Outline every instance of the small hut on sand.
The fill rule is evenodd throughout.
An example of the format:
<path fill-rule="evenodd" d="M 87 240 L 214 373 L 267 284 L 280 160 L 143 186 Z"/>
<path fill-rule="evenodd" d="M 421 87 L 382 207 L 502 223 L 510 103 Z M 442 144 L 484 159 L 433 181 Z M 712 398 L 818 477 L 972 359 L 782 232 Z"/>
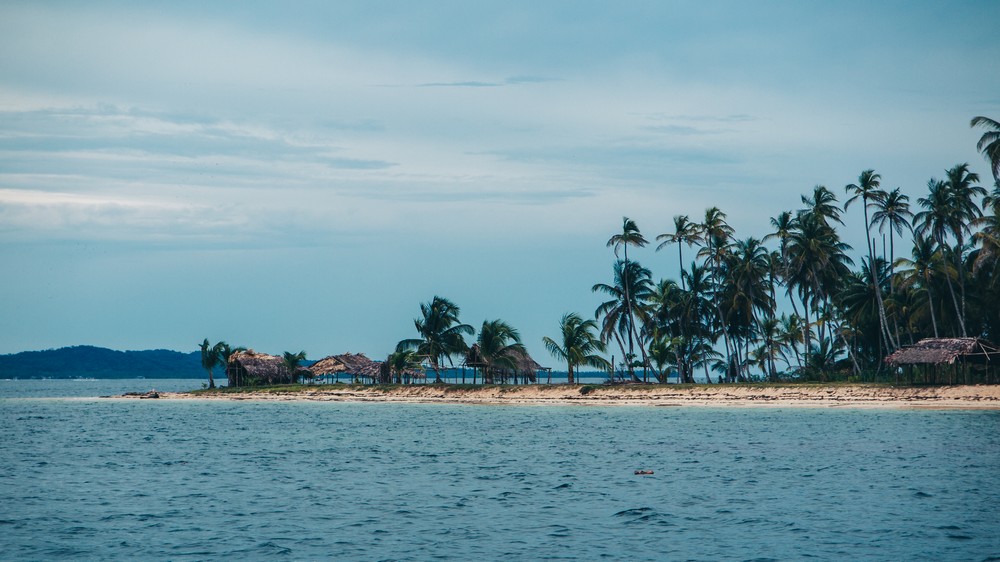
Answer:
<path fill-rule="evenodd" d="M 903 347 L 885 358 L 885 362 L 891 366 L 905 368 L 910 382 L 914 382 L 915 370 L 919 370 L 923 377 L 923 382 L 934 383 L 945 382 L 944 378 L 938 379 L 943 369 L 949 385 L 960 381 L 969 384 L 978 382 L 990 384 L 996 381 L 996 369 L 1000 359 L 1000 349 L 995 345 L 981 338 L 928 338 L 919 341 L 915 345 Z"/>
<path fill-rule="evenodd" d="M 473 368 L 473 384 L 475 384 L 477 376 L 480 372 L 484 384 L 506 383 L 511 382 L 515 384 L 521 383 L 537 382 L 538 374 L 543 371 L 551 372 L 551 368 L 543 367 L 532 358 L 526 351 L 510 350 L 508 356 L 513 364 L 512 368 L 509 364 L 499 365 L 492 365 L 482 354 L 478 344 L 472 344 L 463 362 L 463 366 Z"/>
<path fill-rule="evenodd" d="M 380 364 L 370 359 L 362 353 L 357 354 L 345 353 L 346 354 L 328 356 L 314 363 L 309 369 L 315 377 L 321 377 L 338 376 L 342 374 L 352 376 L 355 382 L 374 382 L 379 376 Z"/>
<path fill-rule="evenodd" d="M 226 372 L 229 386 L 233 387 L 283 384 L 292 382 L 293 375 L 289 371 L 281 357 L 256 352 L 252 350 L 236 352 L 230 358 L 226 367 Z"/>

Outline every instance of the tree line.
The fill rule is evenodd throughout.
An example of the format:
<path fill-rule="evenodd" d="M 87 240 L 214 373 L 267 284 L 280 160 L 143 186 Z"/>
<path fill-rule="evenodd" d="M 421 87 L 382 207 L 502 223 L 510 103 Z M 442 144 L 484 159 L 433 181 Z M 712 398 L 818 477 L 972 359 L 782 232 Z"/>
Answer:
<path fill-rule="evenodd" d="M 680 278 L 654 280 L 652 272 L 628 253 L 651 244 L 634 220 L 623 217 L 621 227 L 607 242 L 615 257 L 610 282 L 593 284 L 592 291 L 606 297 L 589 320 L 573 312 L 562 316 L 557 337 L 542 340 L 549 353 L 566 364 L 570 383 L 579 366 L 591 366 L 634 381 L 665 380 L 674 371 L 681 382 L 694 382 L 696 373 L 721 382 L 761 380 L 878 380 L 890 377 L 884 358 L 897 349 L 927 337 L 990 337 L 1000 332 L 1000 285 L 996 274 L 1000 259 L 1000 122 L 977 116 L 969 125 L 986 129 L 976 147 L 990 164 L 994 182 L 990 190 L 980 184 L 980 178 L 965 162 L 946 169 L 942 178 L 930 178 L 923 194 L 914 201 L 899 188 L 884 189 L 881 175 L 873 169 L 863 170 L 855 181 L 838 190 L 820 185 L 801 197 L 801 206 L 770 217 L 770 229 L 763 237 L 739 236 L 719 207 L 708 208 L 700 219 L 677 214 L 669 231 L 655 236 L 657 252 L 676 245 Z M 459 308 L 447 299 L 436 297 L 421 307 L 422 316 L 414 321 L 419 337 L 398 343 L 395 359 L 402 365 L 428 364 L 438 380 L 444 362 L 469 351 L 463 336 L 475 334 L 473 327 L 458 321 Z M 517 331 L 501 320 L 485 322 L 476 341 L 489 364 L 503 365 L 511 347 L 523 346 Z M 863 217 L 865 247 L 856 250 L 842 240 L 843 215 L 858 207 Z M 603 355 L 613 349 L 620 361 L 609 361 Z M 689 263 L 684 259 L 685 247 L 695 254 Z"/>
<path fill-rule="evenodd" d="M 988 190 L 967 163 L 956 164 L 928 182 L 923 194 L 914 201 L 898 187 L 883 189 L 882 176 L 873 169 L 863 170 L 855 181 L 837 190 L 818 185 L 802 196 L 798 208 L 783 211 L 770 218 L 770 231 L 760 237 L 738 235 L 719 206 L 708 208 L 698 220 L 688 215 L 674 215 L 670 230 L 655 236 L 656 252 L 676 246 L 679 278 L 654 280 L 652 272 L 633 257 L 636 250 L 651 244 L 634 220 L 624 216 L 619 230 L 606 241 L 615 254 L 610 281 L 592 285 L 592 291 L 606 297 L 589 319 L 573 311 L 562 315 L 555 337 L 542 338 L 547 352 L 566 364 L 570 384 L 581 366 L 596 368 L 622 379 L 665 382 L 673 371 L 680 382 L 693 383 L 697 373 L 709 382 L 804 380 L 887 380 L 891 375 L 883 360 L 891 352 L 926 337 L 992 337 L 1000 332 L 1000 164 L 1000 121 L 976 116 L 969 125 L 986 129 L 976 147 L 990 164 L 994 185 Z M 408 379 L 404 374 L 430 368 L 440 383 L 442 370 L 470 352 L 465 337 L 477 334 L 473 326 L 460 322 L 460 307 L 446 298 L 434 296 L 413 322 L 418 337 L 401 340 L 385 362 L 393 380 Z M 474 342 L 486 383 L 515 368 L 517 357 L 526 353 L 519 331 L 501 319 L 484 321 Z M 856 250 L 842 240 L 843 214 L 859 207 L 863 217 L 865 247 Z M 207 339 L 202 343 L 202 362 L 213 388 L 212 369 L 239 349 L 221 342 L 212 347 Z M 306 354 L 285 352 L 284 360 L 293 374 Z M 685 261 L 685 247 L 694 255 Z"/>

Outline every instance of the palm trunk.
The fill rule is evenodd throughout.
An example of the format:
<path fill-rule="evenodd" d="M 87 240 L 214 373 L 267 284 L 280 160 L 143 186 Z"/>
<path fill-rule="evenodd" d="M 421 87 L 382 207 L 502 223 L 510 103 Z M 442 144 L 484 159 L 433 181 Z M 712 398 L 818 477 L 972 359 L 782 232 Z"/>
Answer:
<path fill-rule="evenodd" d="M 932 293 L 928 282 L 927 288 L 928 300 L 928 304 L 931 316 L 935 339 L 939 337 L 938 328 L 936 320 L 936 316 L 934 310 L 934 305 L 932 297 Z"/>
<path fill-rule="evenodd" d="M 956 314 L 958 317 L 962 337 L 966 337 L 966 329 L 954 288 L 950 278 L 950 274 L 946 271 L 945 276 Z"/>
<path fill-rule="evenodd" d="M 207 388 L 212 389 L 216 388 L 214 381 L 212 369 L 207 369 L 209 381 L 209 386 Z"/>

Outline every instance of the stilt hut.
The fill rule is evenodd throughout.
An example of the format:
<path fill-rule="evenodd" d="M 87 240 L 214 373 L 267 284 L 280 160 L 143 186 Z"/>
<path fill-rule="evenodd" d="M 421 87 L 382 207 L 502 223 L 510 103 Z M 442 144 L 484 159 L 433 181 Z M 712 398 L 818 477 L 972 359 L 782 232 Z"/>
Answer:
<path fill-rule="evenodd" d="M 319 377 L 343 374 L 353 377 L 355 383 L 360 382 L 370 383 L 375 381 L 379 375 L 379 363 L 372 360 L 362 353 L 357 354 L 345 353 L 346 354 L 328 356 L 318 361 L 309 368 L 313 375 Z"/>
<path fill-rule="evenodd" d="M 992 343 L 980 338 L 928 338 L 919 341 L 915 345 L 903 347 L 885 358 L 885 362 L 893 367 L 903 367 L 912 383 L 918 369 L 923 376 L 924 382 L 933 383 L 944 383 L 947 376 L 947 383 L 963 382 L 967 384 L 977 382 L 996 383 L 996 368 L 1000 360 L 1000 350 Z"/>
<path fill-rule="evenodd" d="M 233 387 L 281 384 L 290 382 L 291 376 L 281 357 L 256 352 L 252 350 L 237 352 L 231 355 L 226 367 L 226 372 L 229 386 Z"/>

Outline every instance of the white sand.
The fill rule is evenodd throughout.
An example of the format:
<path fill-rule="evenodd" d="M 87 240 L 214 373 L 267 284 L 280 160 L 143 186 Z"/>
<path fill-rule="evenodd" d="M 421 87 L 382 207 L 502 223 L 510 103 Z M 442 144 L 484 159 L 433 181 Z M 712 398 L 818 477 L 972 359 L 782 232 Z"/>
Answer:
<path fill-rule="evenodd" d="M 339 385 L 318 385 L 314 388 L 293 392 L 257 391 L 205 393 L 159 393 L 161 399 L 292 401 L 300 400 L 315 401 L 547 405 L 760 407 L 919 408 L 942 409 L 1000 409 L 1000 385 L 917 387 L 893 387 L 873 385 L 823 385 L 803 384 L 782 386 L 758 385 L 704 385 L 679 387 L 668 385 L 593 386 L 590 392 L 582 394 L 580 385 L 541 385 L 493 387 L 472 389 L 422 385 L 386 388 Z"/>

